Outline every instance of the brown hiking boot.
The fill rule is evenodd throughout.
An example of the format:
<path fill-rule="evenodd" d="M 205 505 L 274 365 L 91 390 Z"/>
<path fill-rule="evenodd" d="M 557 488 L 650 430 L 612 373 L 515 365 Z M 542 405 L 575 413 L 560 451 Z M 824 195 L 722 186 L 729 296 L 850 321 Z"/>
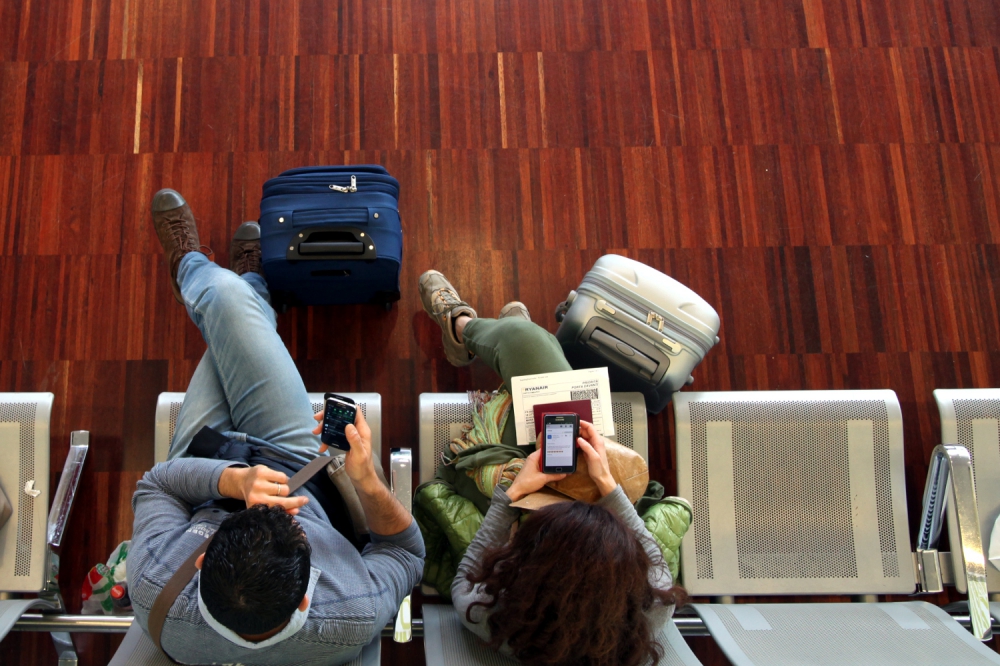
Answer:
<path fill-rule="evenodd" d="M 177 277 L 178 268 L 181 258 L 189 252 L 201 251 L 210 256 L 212 251 L 207 248 L 201 249 L 195 220 L 190 208 L 180 193 L 170 189 L 162 189 L 154 195 L 151 207 L 153 222 L 160 242 L 164 250 L 171 278 L 171 287 L 177 301 L 183 303 Z"/>
<path fill-rule="evenodd" d="M 437 270 L 429 270 L 419 277 L 418 288 L 424 310 L 442 329 L 442 341 L 447 361 L 458 367 L 469 365 L 475 358 L 458 339 L 454 331 L 453 323 L 456 318 L 463 315 L 476 318 L 477 314 L 469 304 L 461 300 L 453 285 Z"/>
<path fill-rule="evenodd" d="M 242 275 L 249 272 L 254 272 L 262 275 L 260 229 L 259 225 L 254 222 L 244 222 L 235 232 L 230 245 L 230 269 L 238 275 Z"/>
<path fill-rule="evenodd" d="M 496 319 L 501 319 L 511 317 L 517 317 L 525 320 L 531 322 L 530 314 L 526 306 L 521 301 L 512 301 L 505 305 L 500 311 Z"/>

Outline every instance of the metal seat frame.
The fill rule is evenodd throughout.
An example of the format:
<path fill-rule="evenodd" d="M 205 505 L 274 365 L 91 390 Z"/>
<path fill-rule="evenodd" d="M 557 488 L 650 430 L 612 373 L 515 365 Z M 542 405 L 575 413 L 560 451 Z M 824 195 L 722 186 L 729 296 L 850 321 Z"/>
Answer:
<path fill-rule="evenodd" d="M 742 664 L 760 663 L 743 653 L 733 636 L 742 635 L 749 644 L 765 644 L 772 624 L 765 616 L 770 612 L 780 615 L 782 604 L 732 604 L 734 595 L 789 594 L 855 594 L 860 601 L 877 601 L 876 593 L 907 594 L 938 591 L 959 579 L 972 592 L 971 633 L 980 640 L 989 640 L 992 628 L 985 606 L 983 562 L 968 453 L 960 447 L 940 446 L 935 449 L 925 491 L 921 532 L 916 553 L 909 553 L 902 459 L 902 420 L 897 398 L 891 391 L 777 391 L 757 392 L 680 393 L 675 398 L 679 493 L 693 499 L 695 524 L 682 545 L 684 585 L 692 595 L 711 595 L 723 603 L 692 605 L 732 662 Z M 805 489 L 811 484 L 828 482 L 810 466 L 810 446 L 823 455 L 844 446 L 844 462 L 850 485 L 849 523 L 854 529 L 856 579 L 791 575 L 793 562 L 809 560 L 809 553 L 740 553 L 736 529 L 725 516 L 734 510 L 733 487 L 751 484 L 757 496 L 753 507 L 764 512 L 753 525 L 762 536 L 755 543 L 793 544 L 797 536 L 787 523 L 807 507 L 815 512 L 809 518 L 821 527 L 830 524 L 822 511 L 834 509 L 801 502 L 801 507 L 788 506 L 805 496 L 783 497 L 769 516 L 763 489 L 779 480 L 759 476 L 781 467 L 783 487 Z M 886 562 L 878 538 L 880 524 L 865 524 L 866 519 L 886 520 L 881 508 L 858 505 L 875 497 L 874 482 L 880 473 L 883 497 L 891 497 L 898 575 L 882 577 L 887 565 L 862 571 L 861 562 Z M 936 552 L 946 502 L 957 509 L 958 540 L 965 557 L 960 567 L 952 567 L 953 556 Z M 950 628 L 960 626 L 919 605 L 908 611 L 902 605 L 877 604 L 898 617 L 921 612 Z M 800 613 L 837 613 L 840 622 L 851 613 L 835 604 L 799 604 Z M 888 450 L 879 470 L 878 448 L 872 453 L 877 433 Z M 702 555 L 715 553 L 711 567 L 698 567 L 699 548 Z M 864 414 L 881 410 L 884 416 L 879 424 Z M 793 451 L 792 460 L 776 460 L 777 452 Z M 838 433 L 835 440 L 819 441 L 833 432 Z M 973 641 L 968 645 L 977 651 L 985 648 Z M 742 560 L 739 577 L 732 567 Z M 705 486 L 704 474 L 714 475 Z"/>

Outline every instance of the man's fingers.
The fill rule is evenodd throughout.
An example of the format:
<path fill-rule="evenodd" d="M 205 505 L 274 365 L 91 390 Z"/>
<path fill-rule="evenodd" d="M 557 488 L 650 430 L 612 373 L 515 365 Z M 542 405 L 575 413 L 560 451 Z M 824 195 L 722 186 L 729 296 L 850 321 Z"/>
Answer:
<path fill-rule="evenodd" d="M 258 469 L 258 478 L 271 482 L 275 482 L 283 484 L 287 484 L 288 476 L 284 473 L 267 467 L 262 465 L 260 465 L 255 468 Z"/>
<path fill-rule="evenodd" d="M 323 409 L 313 415 L 314 420 L 321 422 L 324 418 L 325 413 L 325 409 Z"/>
<path fill-rule="evenodd" d="M 275 498 L 269 503 L 272 505 L 279 506 L 287 511 L 291 513 L 294 509 L 297 514 L 297 509 L 298 509 L 308 503 L 308 498 L 304 496 L 294 496 L 296 497 L 280 498 Z"/>
<path fill-rule="evenodd" d="M 272 494 L 262 493 L 251 497 L 247 505 L 263 504 L 267 506 L 279 506 L 287 510 L 288 509 L 298 508 L 308 503 L 308 497 L 304 496 L 297 496 L 285 497 Z"/>
<path fill-rule="evenodd" d="M 358 428 L 352 424 L 348 424 L 344 430 L 346 438 L 352 450 L 362 445 L 362 440 Z"/>
<path fill-rule="evenodd" d="M 355 425 L 362 438 L 370 438 L 371 432 L 363 413 L 359 407 L 356 411 L 356 418 Z"/>

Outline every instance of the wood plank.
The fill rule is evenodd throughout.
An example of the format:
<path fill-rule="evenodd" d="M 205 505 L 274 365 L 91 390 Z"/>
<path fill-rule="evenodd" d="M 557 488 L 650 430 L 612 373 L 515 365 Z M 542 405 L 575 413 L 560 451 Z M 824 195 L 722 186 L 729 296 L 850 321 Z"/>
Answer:
<path fill-rule="evenodd" d="M 293 310 L 279 317 L 279 331 L 310 390 L 379 391 L 385 405 L 384 446 L 416 446 L 418 393 L 495 387 L 498 379 L 479 363 L 458 370 L 446 363 L 437 327 L 421 312 L 414 282 L 429 267 L 444 271 L 483 316 L 492 316 L 510 299 L 526 302 L 536 322 L 554 332 L 553 309 L 602 253 L 619 252 L 662 270 L 701 293 L 722 315 L 721 343 L 693 373 L 700 390 L 891 388 L 903 406 L 909 527 L 915 528 L 928 455 L 939 439 L 933 388 L 997 386 L 1000 381 L 1000 3 L 981 0 L 535 0 L 69 0 L 57 10 L 37 0 L 14 0 L 0 5 L 0 391 L 53 391 L 52 461 L 60 469 L 72 429 L 90 429 L 92 450 L 64 549 L 60 582 L 72 611 L 79 608 L 79 586 L 86 571 L 131 534 L 130 492 L 152 460 L 153 409 L 160 391 L 183 391 L 206 345 L 174 298 L 147 207 L 160 187 L 180 189 L 195 211 L 201 239 L 226 266 L 228 239 L 241 222 L 258 218 L 262 184 L 284 169 L 311 164 L 380 163 L 400 179 L 405 246 L 402 300 L 389 312 L 358 305 Z M 651 420 L 651 474 L 674 491 L 670 410 Z M 46 635 L 14 634 L 0 644 L 3 663 L 50 663 L 56 659 Z M 96 635 L 77 638 L 82 664 L 105 664 L 121 639 Z M 385 663 L 423 664 L 421 642 L 385 644 Z M 690 641 L 706 665 L 727 663 L 709 638 Z"/>

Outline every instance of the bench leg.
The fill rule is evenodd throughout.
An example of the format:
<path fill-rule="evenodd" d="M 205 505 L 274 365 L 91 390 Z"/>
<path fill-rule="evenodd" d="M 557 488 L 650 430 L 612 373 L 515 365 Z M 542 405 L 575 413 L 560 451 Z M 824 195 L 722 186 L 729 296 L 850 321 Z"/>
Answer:
<path fill-rule="evenodd" d="M 70 633 L 66 632 L 52 632 L 50 633 L 58 658 L 58 666 L 78 666 L 78 659 Z"/>

